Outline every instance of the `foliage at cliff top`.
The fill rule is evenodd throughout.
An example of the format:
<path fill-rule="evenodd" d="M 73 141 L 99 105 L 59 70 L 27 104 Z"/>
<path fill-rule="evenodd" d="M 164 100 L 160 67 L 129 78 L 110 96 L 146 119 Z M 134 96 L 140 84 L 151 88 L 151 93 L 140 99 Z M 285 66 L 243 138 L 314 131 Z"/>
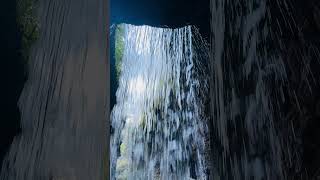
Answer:
<path fill-rule="evenodd" d="M 38 38 L 39 36 L 39 24 L 35 15 L 36 7 L 36 0 L 18 0 L 17 3 L 17 22 L 19 26 L 21 32 L 22 44 L 22 54 L 25 60 L 27 60 L 29 56 L 29 52 L 32 45 Z"/>
<path fill-rule="evenodd" d="M 124 25 L 120 24 L 121 25 L 117 25 L 115 35 L 115 61 L 116 73 L 117 79 L 119 79 L 121 72 L 122 61 L 124 50 Z"/>

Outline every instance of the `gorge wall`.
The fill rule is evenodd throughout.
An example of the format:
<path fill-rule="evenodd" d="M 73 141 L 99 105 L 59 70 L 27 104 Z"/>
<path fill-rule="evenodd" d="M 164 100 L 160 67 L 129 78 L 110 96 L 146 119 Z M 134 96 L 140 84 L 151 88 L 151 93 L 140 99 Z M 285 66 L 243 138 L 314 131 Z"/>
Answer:
<path fill-rule="evenodd" d="M 107 53 L 108 49 L 108 29 L 109 25 L 108 10 L 108 0 L 75 0 L 63 1 L 39 0 L 37 4 L 37 13 L 40 29 L 40 36 L 31 49 L 28 65 L 29 74 L 19 101 L 19 106 L 21 113 L 21 133 L 16 136 L 4 161 L 0 178 L 5 180 L 22 179 L 26 180 L 47 179 L 102 179 L 108 175 L 108 149 L 107 130 L 109 126 L 107 121 L 109 106 L 108 92 L 109 88 L 108 76 L 109 70 Z"/>

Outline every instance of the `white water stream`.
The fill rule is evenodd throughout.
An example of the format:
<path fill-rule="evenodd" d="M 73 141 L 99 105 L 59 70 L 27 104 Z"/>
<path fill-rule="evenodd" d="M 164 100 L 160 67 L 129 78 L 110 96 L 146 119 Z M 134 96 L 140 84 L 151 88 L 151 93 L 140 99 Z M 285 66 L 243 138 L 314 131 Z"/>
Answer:
<path fill-rule="evenodd" d="M 204 105 L 203 96 L 207 89 L 207 81 L 200 75 L 203 74 L 200 59 L 201 55 L 195 53 L 194 49 L 199 46 L 200 41 L 195 39 L 193 27 L 190 26 L 178 29 L 155 28 L 147 26 L 140 26 L 124 25 L 124 36 L 125 44 L 122 65 L 122 71 L 119 81 L 119 87 L 117 91 L 117 102 L 112 112 L 111 117 L 113 132 L 111 139 L 111 179 L 130 179 L 134 180 L 155 179 L 169 180 L 186 179 L 206 179 L 205 142 L 207 132 L 206 117 L 204 113 Z"/>

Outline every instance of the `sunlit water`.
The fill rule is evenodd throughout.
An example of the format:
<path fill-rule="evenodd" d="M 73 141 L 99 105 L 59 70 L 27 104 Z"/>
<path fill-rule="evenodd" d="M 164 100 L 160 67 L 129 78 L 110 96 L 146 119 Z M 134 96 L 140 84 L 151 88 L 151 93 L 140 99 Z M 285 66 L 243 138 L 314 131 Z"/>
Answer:
<path fill-rule="evenodd" d="M 117 91 L 117 102 L 112 112 L 111 117 L 113 131 L 111 139 L 111 179 L 153 180 L 158 179 L 165 180 L 206 179 L 207 163 L 205 159 L 207 147 L 206 140 L 208 136 L 207 118 L 204 112 L 204 94 L 208 91 L 207 81 L 205 77 L 203 62 L 206 58 L 207 48 L 194 28 L 190 26 L 178 29 L 155 28 L 147 26 L 139 26 L 125 25 L 125 44 L 121 75 L 119 81 L 119 87 Z M 194 49 L 201 49 L 205 54 L 200 54 Z"/>

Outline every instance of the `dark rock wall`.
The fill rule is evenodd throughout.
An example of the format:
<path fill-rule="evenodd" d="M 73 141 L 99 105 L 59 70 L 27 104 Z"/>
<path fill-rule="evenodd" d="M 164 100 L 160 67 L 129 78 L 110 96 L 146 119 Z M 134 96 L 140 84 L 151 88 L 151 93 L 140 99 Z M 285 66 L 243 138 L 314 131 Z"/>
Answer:
<path fill-rule="evenodd" d="M 108 0 L 72 0 L 64 1 L 40 0 L 38 6 L 38 14 L 41 32 L 39 39 L 32 48 L 28 68 L 29 74 L 18 104 L 21 111 L 21 124 L 22 130 L 20 135 L 16 136 L 6 157 L 2 169 L 0 179 L 9 180 L 63 179 L 85 179 L 103 179 L 109 170 L 107 166 L 109 152 L 107 136 L 109 107 L 109 83 L 108 76 L 109 70 L 107 53 L 108 49 Z"/>
<path fill-rule="evenodd" d="M 318 0 L 309 0 L 305 1 L 295 0 L 293 1 L 287 1 L 287 9 L 282 3 L 282 13 L 279 7 L 275 4 L 270 3 L 274 10 L 271 18 L 279 22 L 279 26 L 274 25 L 273 30 L 279 33 L 275 36 L 282 41 L 279 47 L 283 61 L 284 61 L 288 77 L 288 82 L 284 93 L 287 100 L 284 105 L 283 114 L 286 114 L 287 125 L 292 124 L 297 138 L 296 142 L 292 145 L 299 154 L 301 164 L 299 172 L 291 168 L 289 171 L 293 177 L 305 179 L 317 179 L 320 175 L 320 138 L 320 118 L 319 114 L 320 94 L 320 28 L 318 24 L 320 17 L 318 17 L 320 4 Z"/>
<path fill-rule="evenodd" d="M 25 81 L 25 77 L 24 60 L 20 52 L 21 46 L 21 34 L 16 21 L 16 2 L 9 0 L 1 3 L 0 10 L 1 23 L 0 34 L 1 40 L 0 49 L 1 71 L 0 69 L 1 77 L 1 86 L 0 90 L 1 98 L 1 103 L 0 110 L 1 114 L 0 121 L 1 119 L 0 134 L 0 164 L 2 164 L 2 161 L 10 146 L 14 137 L 20 132 L 20 113 L 17 104 L 20 95 Z"/>

